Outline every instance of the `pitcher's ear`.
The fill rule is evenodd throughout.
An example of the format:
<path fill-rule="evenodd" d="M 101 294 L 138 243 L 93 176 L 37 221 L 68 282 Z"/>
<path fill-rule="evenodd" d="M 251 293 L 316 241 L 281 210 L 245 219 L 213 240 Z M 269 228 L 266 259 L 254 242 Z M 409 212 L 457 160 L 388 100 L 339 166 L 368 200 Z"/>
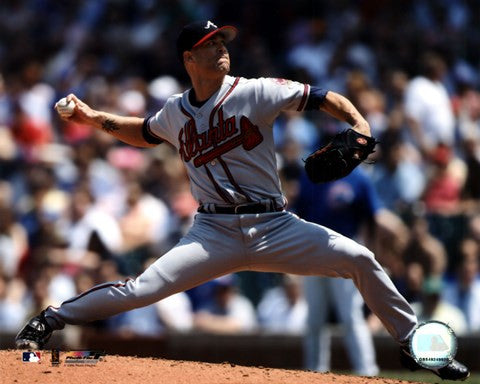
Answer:
<path fill-rule="evenodd" d="M 194 61 L 194 58 L 192 53 L 190 52 L 192 51 L 185 51 L 183 54 L 184 62 L 190 62 Z"/>

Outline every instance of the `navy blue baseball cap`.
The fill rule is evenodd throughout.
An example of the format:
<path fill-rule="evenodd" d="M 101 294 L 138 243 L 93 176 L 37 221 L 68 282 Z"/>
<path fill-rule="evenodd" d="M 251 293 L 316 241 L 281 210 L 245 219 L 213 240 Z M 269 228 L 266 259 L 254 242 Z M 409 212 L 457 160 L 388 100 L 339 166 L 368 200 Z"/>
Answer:
<path fill-rule="evenodd" d="M 185 26 L 180 33 L 177 39 L 177 54 L 180 60 L 183 61 L 183 52 L 188 51 L 198 46 L 218 33 L 222 34 L 226 42 L 230 42 L 237 36 L 238 30 L 232 26 L 225 26 L 219 27 L 209 20 L 203 20 L 194 22 Z"/>

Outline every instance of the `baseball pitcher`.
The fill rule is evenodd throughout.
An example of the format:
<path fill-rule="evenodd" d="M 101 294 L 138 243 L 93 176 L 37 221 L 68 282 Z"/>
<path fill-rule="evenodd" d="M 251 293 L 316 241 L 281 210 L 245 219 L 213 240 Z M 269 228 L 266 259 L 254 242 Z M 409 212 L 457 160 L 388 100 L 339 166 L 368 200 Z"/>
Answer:
<path fill-rule="evenodd" d="M 346 175 L 373 150 L 376 141 L 371 137 L 369 125 L 349 100 L 337 93 L 289 80 L 268 78 L 248 79 L 229 75 L 230 59 L 226 44 L 237 36 L 237 28 L 230 26 L 218 27 L 210 21 L 201 21 L 184 26 L 177 40 L 177 53 L 191 80 L 191 89 L 171 97 L 160 111 L 147 118 L 120 116 L 93 109 L 73 94 L 67 95 L 67 101 L 75 103 L 74 112 L 69 116 L 56 107 L 62 118 L 96 127 L 131 145 L 150 148 L 167 141 L 176 148 L 187 169 L 193 195 L 200 205 L 190 230 L 177 244 L 135 279 L 101 284 L 62 303 L 58 308 L 50 306 L 29 321 L 16 337 L 17 348 L 41 348 L 48 340 L 54 330 L 62 329 L 67 324 L 82 324 L 151 304 L 177 292 L 183 291 L 225 274 L 246 270 L 336 277 L 352 279 L 368 306 L 381 320 L 392 337 L 400 344 L 402 360 L 412 369 L 420 368 L 408 354 L 408 340 L 417 325 L 417 319 L 411 307 L 399 293 L 372 253 L 360 244 L 325 227 L 302 220 L 285 209 L 286 201 L 283 195 L 277 172 L 272 128 L 275 118 L 283 111 L 320 110 L 350 124 L 353 128 L 330 145 L 312 154 L 307 173 L 315 182 Z M 461 380 L 469 376 L 468 368 L 454 360 L 448 366 L 432 371 L 444 379 Z M 339 171 L 332 176 L 332 167 Z"/>

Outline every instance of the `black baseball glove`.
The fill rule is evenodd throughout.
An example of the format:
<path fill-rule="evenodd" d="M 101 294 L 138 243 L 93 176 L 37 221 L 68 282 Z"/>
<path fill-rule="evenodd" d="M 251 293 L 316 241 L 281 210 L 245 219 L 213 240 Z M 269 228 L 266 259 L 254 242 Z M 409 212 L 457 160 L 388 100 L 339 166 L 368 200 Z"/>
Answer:
<path fill-rule="evenodd" d="M 344 177 L 351 173 L 353 170 L 373 152 L 377 141 L 375 138 L 364 135 L 350 128 L 338 134 L 328 143 L 309 155 L 305 161 L 305 170 L 310 180 L 315 183 L 320 183 L 333 181 Z"/>

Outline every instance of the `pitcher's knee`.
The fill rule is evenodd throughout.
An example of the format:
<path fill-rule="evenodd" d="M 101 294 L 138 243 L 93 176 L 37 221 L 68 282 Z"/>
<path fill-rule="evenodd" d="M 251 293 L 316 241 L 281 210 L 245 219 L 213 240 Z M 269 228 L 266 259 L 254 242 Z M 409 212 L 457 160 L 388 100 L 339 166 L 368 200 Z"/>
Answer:
<path fill-rule="evenodd" d="M 138 303 L 149 304 L 159 301 L 179 291 L 178 287 L 169 279 L 165 276 L 156 272 L 153 268 L 148 268 L 145 272 L 137 277 L 132 283 L 132 293 L 135 299 Z"/>
<path fill-rule="evenodd" d="M 149 305 L 162 299 L 161 295 L 158 288 L 148 284 L 138 278 L 134 280 L 132 279 L 126 282 L 124 286 L 122 294 L 126 300 L 130 303 L 133 308 L 137 308 Z"/>

